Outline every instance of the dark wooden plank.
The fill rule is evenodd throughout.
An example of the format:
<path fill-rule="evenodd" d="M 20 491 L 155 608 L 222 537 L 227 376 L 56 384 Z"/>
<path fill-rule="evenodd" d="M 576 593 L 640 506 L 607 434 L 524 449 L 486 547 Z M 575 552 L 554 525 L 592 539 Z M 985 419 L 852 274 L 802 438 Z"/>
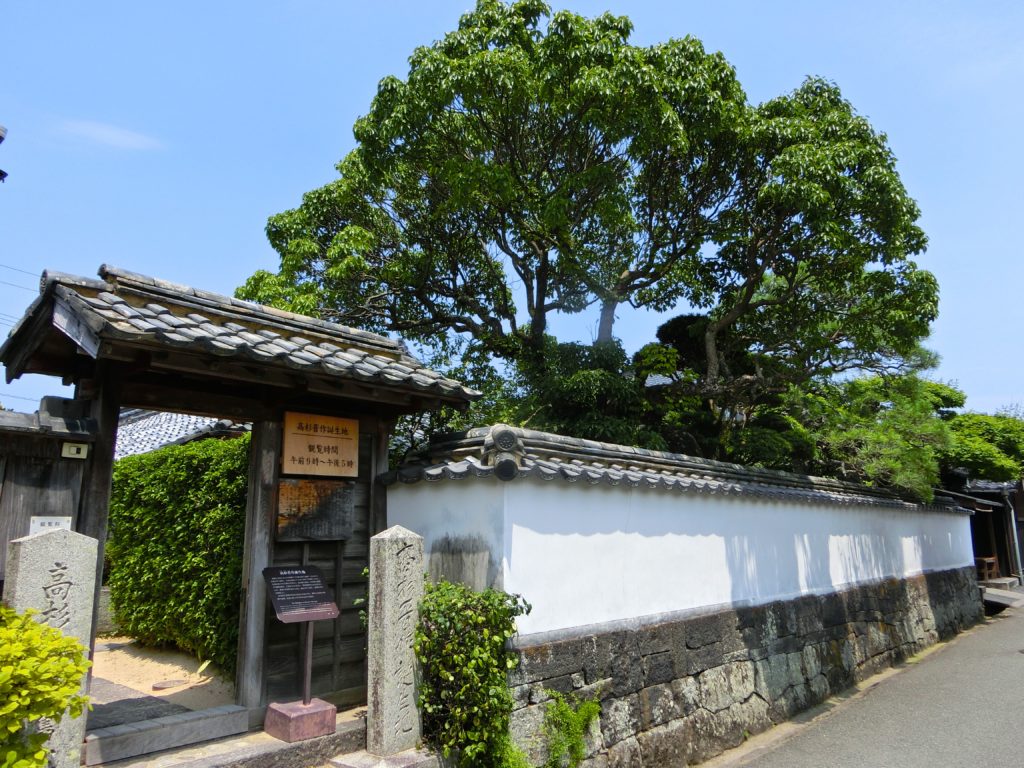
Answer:
<path fill-rule="evenodd" d="M 344 585 L 345 541 L 337 541 L 336 548 L 334 582 L 335 594 L 343 593 Z M 332 623 L 332 627 L 334 650 L 334 658 L 337 659 L 340 655 L 341 644 L 343 632 L 342 627 L 343 618 L 340 614 Z M 333 664 L 332 669 L 332 689 L 337 691 L 340 687 L 338 668 L 338 664 Z"/>
<path fill-rule="evenodd" d="M 336 620 L 315 622 L 315 638 L 317 642 L 324 642 L 333 641 L 334 632 L 333 625 L 339 621 L 343 639 L 349 639 L 361 637 L 363 633 L 356 606 L 346 611 L 342 611 Z M 268 628 L 267 635 L 267 646 L 282 646 L 298 642 L 300 623 L 285 624 L 278 621 L 272 621 Z"/>
<path fill-rule="evenodd" d="M 2 460 L 6 466 L 0 499 L 0 579 L 4 572 L 7 542 L 28 535 L 31 516 L 71 516 L 73 524 L 80 503 L 85 460 L 20 457 L 7 457 Z"/>
<path fill-rule="evenodd" d="M 265 703 L 264 654 L 266 626 L 268 620 L 266 587 L 261 571 L 272 563 L 272 536 L 276 513 L 276 494 L 281 438 L 281 421 L 262 421 L 254 423 L 250 455 L 242 582 L 242 603 L 236 687 L 237 702 L 251 711 L 258 709 Z"/>
<path fill-rule="evenodd" d="M 371 496 L 369 528 L 372 536 L 388 528 L 386 500 L 387 488 L 377 481 L 377 477 L 388 470 L 389 453 L 388 448 L 393 423 L 382 420 L 376 424 L 373 447 L 372 471 L 369 479 Z"/>
<path fill-rule="evenodd" d="M 96 365 L 96 381 L 82 383 L 75 395 L 81 395 L 83 389 L 92 389 L 95 394 L 90 404 L 90 415 L 97 425 L 96 438 L 86 460 L 80 503 L 78 507 L 76 531 L 97 540 L 97 566 L 90 641 L 90 658 L 94 647 L 100 601 L 105 545 L 107 536 L 113 464 L 120 408 L 121 382 L 120 372 L 117 366 L 100 360 Z"/>

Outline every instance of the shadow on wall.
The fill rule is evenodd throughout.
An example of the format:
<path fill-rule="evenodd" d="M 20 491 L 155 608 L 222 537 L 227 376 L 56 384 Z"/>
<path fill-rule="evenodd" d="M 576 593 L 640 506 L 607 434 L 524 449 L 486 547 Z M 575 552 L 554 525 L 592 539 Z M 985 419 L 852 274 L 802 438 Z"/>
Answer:
<path fill-rule="evenodd" d="M 508 498 L 505 554 L 513 590 L 532 595 L 529 587 L 558 582 L 570 601 L 600 600 L 606 604 L 618 598 L 620 611 L 628 605 L 642 610 L 616 618 L 627 618 L 706 605 L 760 603 L 834 591 L 856 584 L 881 581 L 911 574 L 963 567 L 963 552 L 971 550 L 968 536 L 949 514 L 873 506 L 831 506 L 729 498 L 655 494 L 603 487 L 556 487 L 545 484 L 527 498 Z M 676 593 L 664 597 L 680 602 L 644 612 L 634 597 L 650 592 L 640 584 L 657 584 L 659 575 L 676 585 Z M 699 597 L 711 593 L 717 598 L 691 605 L 679 588 Z M 455 546 L 448 555 L 455 560 Z"/>
<path fill-rule="evenodd" d="M 479 589 L 484 586 L 501 587 L 499 563 L 495 560 L 487 541 L 481 536 L 465 535 L 463 536 L 444 536 L 432 542 L 428 558 L 428 572 L 432 582 L 444 579 L 469 585 Z"/>

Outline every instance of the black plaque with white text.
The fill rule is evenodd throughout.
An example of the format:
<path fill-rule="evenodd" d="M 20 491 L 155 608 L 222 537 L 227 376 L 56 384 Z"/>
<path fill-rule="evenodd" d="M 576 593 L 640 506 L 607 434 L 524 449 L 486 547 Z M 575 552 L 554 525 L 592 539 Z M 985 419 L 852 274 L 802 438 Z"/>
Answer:
<path fill-rule="evenodd" d="M 339 610 L 320 570 L 312 565 L 299 566 L 269 567 L 264 569 L 263 573 L 274 609 L 278 619 L 284 623 L 291 623 L 335 619 L 339 614 Z"/>

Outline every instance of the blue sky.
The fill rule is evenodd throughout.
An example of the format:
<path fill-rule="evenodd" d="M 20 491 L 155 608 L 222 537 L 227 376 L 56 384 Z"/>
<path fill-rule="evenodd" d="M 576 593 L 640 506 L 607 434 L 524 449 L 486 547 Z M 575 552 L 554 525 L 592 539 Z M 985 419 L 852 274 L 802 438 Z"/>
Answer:
<path fill-rule="evenodd" d="M 11 175 L 0 188 L 0 335 L 31 303 L 43 268 L 90 276 L 104 263 L 228 294 L 256 269 L 276 267 L 276 257 L 262 233 L 268 216 L 299 204 L 302 193 L 335 178 L 334 165 L 353 145 L 351 125 L 367 109 L 381 77 L 404 74 L 409 53 L 454 28 L 471 1 L 355 3 L 299 0 L 273 3 L 6 3 L 0 6 L 0 122 L 9 132 L 0 149 L 0 167 Z M 1024 115 L 1024 5 L 1011 2 L 654 2 L 606 0 L 557 4 L 590 16 L 605 10 L 630 16 L 638 45 L 692 34 L 732 62 L 751 101 L 759 102 L 795 88 L 807 74 L 832 79 L 861 113 L 888 136 L 906 187 L 920 205 L 931 246 L 917 262 L 937 275 L 943 297 L 929 345 L 943 357 L 934 377 L 955 382 L 967 392 L 969 409 L 988 412 L 1023 401 L 1024 360 L 1016 354 L 1017 333 L 1024 327 L 1024 261 L 1019 255 L 1024 173 L 1020 136 Z M 18 410 L 34 410 L 41 395 L 66 393 L 53 378 L 25 377 L 9 384 L 0 380 L 0 403 Z M 615 329 L 631 352 L 651 339 L 660 318 L 623 309 Z M 589 341 L 596 329 L 596 315 L 554 325 L 561 337 Z"/>

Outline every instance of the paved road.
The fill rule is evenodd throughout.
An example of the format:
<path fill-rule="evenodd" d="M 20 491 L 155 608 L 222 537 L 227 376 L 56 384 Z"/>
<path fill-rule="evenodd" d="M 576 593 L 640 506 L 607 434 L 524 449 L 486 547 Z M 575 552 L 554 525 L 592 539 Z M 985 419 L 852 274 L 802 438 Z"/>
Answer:
<path fill-rule="evenodd" d="M 803 726 L 797 726 L 793 735 L 781 739 L 767 735 L 770 746 L 758 746 L 758 738 L 748 745 L 750 751 L 721 764 L 735 768 L 968 768 L 1018 768 L 1024 765 L 1024 609 L 1009 609 L 910 665 Z"/>

